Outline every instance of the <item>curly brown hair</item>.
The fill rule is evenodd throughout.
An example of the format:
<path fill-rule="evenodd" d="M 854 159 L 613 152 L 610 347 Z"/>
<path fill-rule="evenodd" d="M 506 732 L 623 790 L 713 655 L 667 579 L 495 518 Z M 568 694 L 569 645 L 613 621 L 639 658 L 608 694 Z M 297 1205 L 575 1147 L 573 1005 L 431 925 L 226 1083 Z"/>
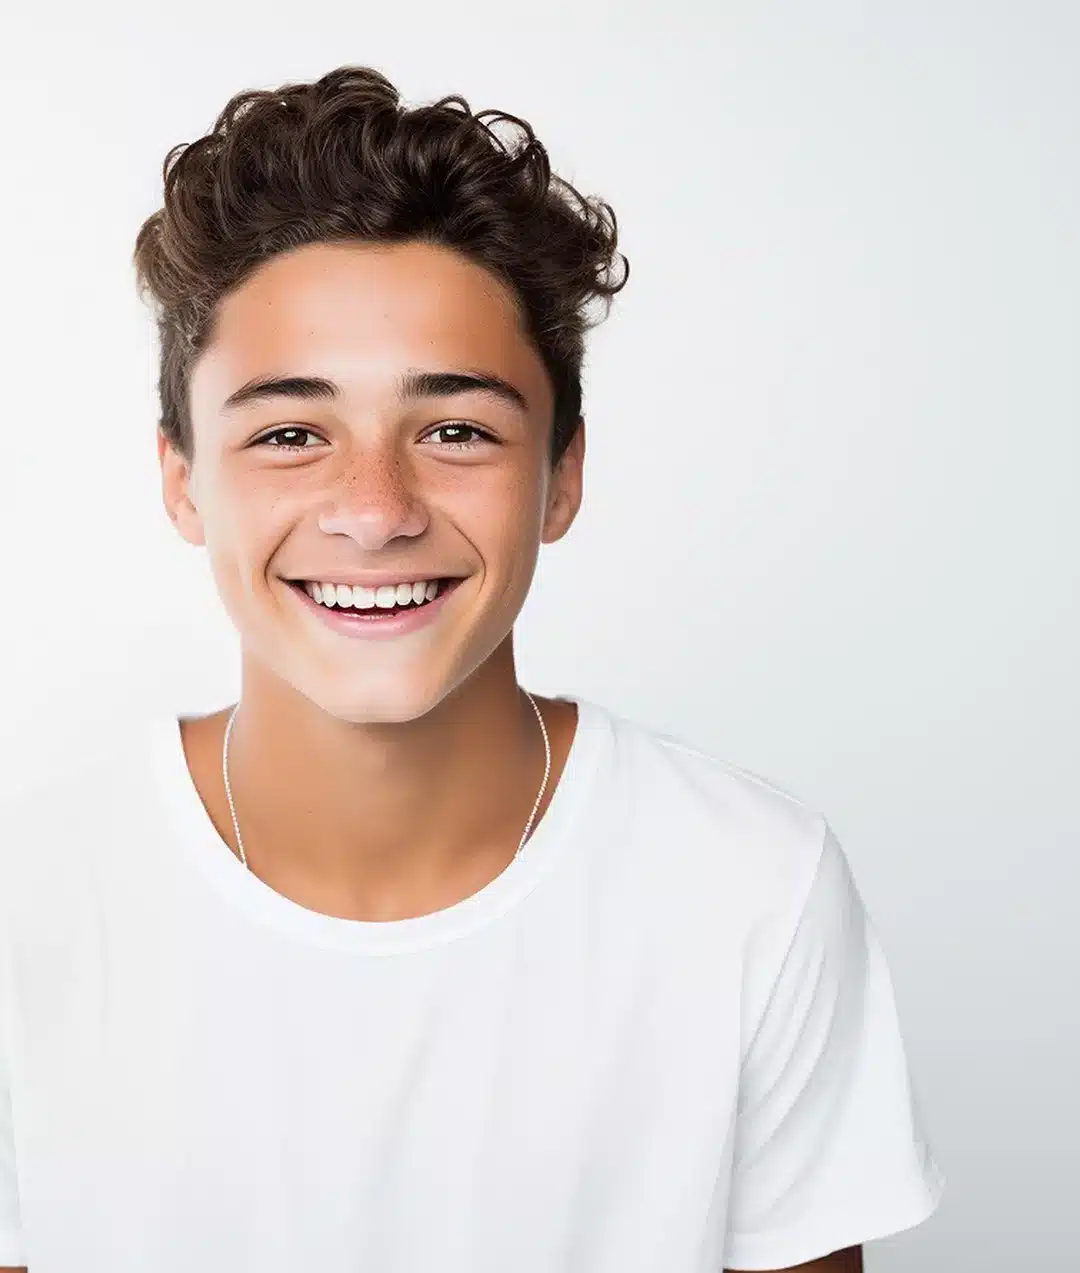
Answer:
<path fill-rule="evenodd" d="M 194 450 L 187 389 L 191 366 L 212 337 L 216 305 L 261 263 L 277 253 L 321 241 L 400 242 L 419 239 L 455 249 L 508 284 L 521 306 L 525 326 L 551 378 L 554 400 L 550 458 L 555 465 L 576 432 L 581 412 L 581 373 L 585 332 L 607 315 L 612 297 L 626 284 L 630 266 L 617 245 L 616 215 L 606 201 L 586 197 L 551 171 L 547 153 L 526 121 L 496 110 L 473 111 L 459 94 L 408 110 L 384 74 L 370 67 L 344 66 L 310 83 L 289 83 L 273 90 L 245 90 L 230 98 L 207 136 L 171 148 L 163 162 L 164 204 L 140 226 L 133 255 L 139 294 L 155 307 L 160 344 L 159 391 L 162 433 L 189 462 Z M 602 305 L 598 317 L 589 310 L 595 300 Z"/>

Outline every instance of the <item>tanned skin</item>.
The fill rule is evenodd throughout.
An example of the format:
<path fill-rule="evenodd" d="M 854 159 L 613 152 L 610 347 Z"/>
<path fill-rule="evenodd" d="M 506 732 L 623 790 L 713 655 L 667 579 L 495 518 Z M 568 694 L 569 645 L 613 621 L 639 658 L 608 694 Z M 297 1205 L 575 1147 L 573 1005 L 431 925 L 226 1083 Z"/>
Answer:
<path fill-rule="evenodd" d="M 767 1273 L 863 1273 L 862 1245 L 836 1251 L 819 1259 L 782 1270 L 772 1270 Z M 738 1273 L 738 1271 L 728 1269 L 723 1273 Z"/>
<path fill-rule="evenodd" d="M 446 248 L 414 243 L 394 246 L 317 244 L 272 259 L 221 303 L 214 335 L 190 379 L 195 461 L 190 467 L 159 437 L 165 507 L 184 539 L 206 548 L 218 591 L 241 637 L 242 701 L 230 739 L 230 780 L 250 867 L 272 888 L 309 909 L 346 918 L 384 921 L 429 913 L 466 898 L 500 874 L 513 857 L 544 776 L 543 734 L 516 677 L 511 629 L 531 584 L 540 545 L 565 535 L 580 505 L 585 423 L 554 472 L 549 457 L 553 395 L 546 369 L 523 330 L 514 298 L 486 271 Z M 429 577 L 464 576 L 433 625 L 391 641 L 363 641 L 336 634 L 310 613 L 287 581 L 373 570 Z M 222 837 L 236 850 L 219 759 L 226 711 L 186 724 L 182 732 L 193 779 Z M 510 385 L 522 403 L 480 390 L 400 397 L 401 380 L 415 372 L 483 374 Z M 552 743 L 552 771 L 539 817 L 554 793 L 576 726 L 576 706 L 561 700 L 538 699 Z M 269 394 L 230 408 L 229 396 L 262 377 L 316 377 L 328 384 L 319 398 Z"/>

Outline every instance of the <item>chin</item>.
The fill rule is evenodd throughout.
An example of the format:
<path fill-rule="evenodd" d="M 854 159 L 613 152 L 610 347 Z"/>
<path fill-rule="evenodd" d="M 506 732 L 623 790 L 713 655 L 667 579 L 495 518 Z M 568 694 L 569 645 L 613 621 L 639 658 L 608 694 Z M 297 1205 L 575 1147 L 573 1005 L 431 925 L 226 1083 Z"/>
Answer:
<path fill-rule="evenodd" d="M 435 708 L 451 688 L 441 683 L 433 683 L 428 677 L 414 680 L 406 675 L 395 677 L 383 673 L 380 684 L 362 688 L 346 689 L 341 686 L 315 688 L 296 686 L 297 690 L 329 716 L 350 724 L 404 724 L 422 717 Z"/>

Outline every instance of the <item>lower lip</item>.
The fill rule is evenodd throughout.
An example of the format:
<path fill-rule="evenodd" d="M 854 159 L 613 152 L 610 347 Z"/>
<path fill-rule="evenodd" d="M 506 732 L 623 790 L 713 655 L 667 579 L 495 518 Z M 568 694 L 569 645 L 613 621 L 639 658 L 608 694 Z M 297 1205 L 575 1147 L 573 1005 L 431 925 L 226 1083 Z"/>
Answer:
<path fill-rule="evenodd" d="M 301 585 L 290 583 L 286 584 L 300 601 L 330 628 L 347 636 L 365 639 L 389 639 L 421 629 L 435 620 L 445 602 L 456 590 L 462 580 L 455 580 L 448 585 L 441 583 L 439 593 L 433 600 L 415 608 L 410 608 L 395 614 L 389 614 L 376 608 L 367 611 L 348 613 L 316 602 Z"/>

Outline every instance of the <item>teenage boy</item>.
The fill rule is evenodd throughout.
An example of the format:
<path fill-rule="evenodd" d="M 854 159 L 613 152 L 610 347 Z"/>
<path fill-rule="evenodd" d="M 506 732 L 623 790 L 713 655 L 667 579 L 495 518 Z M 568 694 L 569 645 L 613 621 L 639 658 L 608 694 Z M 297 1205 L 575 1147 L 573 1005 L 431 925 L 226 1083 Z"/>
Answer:
<path fill-rule="evenodd" d="M 0 1263 L 40 1273 L 189 1273 L 193 1270 L 346 1273 L 713 1273 L 725 1269 L 860 1270 L 862 1243 L 922 1222 L 943 1188 L 912 1094 L 889 973 L 842 850 L 823 816 L 764 780 L 579 697 L 539 698 L 516 683 L 512 635 L 540 549 L 568 532 L 582 499 L 581 359 L 590 303 L 609 301 L 627 278 L 611 209 L 550 175 L 546 153 L 523 120 L 472 111 L 459 96 L 407 110 L 381 73 L 346 66 L 317 81 L 233 97 L 208 135 L 168 155 L 162 206 L 138 232 L 137 276 L 156 306 L 161 344 L 159 453 L 166 511 L 185 541 L 203 547 L 243 652 L 239 704 L 202 717 L 164 716 L 5 807 L 0 824 Z"/>

